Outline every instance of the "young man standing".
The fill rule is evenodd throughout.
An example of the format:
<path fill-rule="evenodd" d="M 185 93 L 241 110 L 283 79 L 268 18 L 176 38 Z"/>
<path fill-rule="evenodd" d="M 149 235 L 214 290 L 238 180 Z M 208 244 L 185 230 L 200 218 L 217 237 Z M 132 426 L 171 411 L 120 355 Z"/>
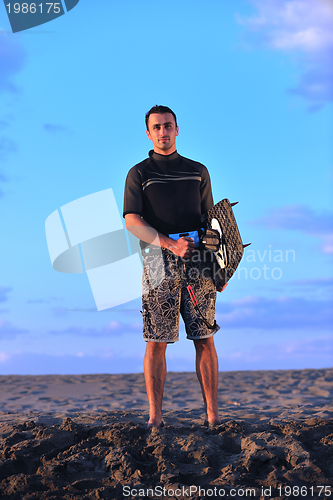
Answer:
<path fill-rule="evenodd" d="M 213 200 L 209 175 L 205 166 L 179 155 L 176 149 L 176 138 L 179 132 L 175 113 L 170 108 L 163 106 L 154 106 L 146 115 L 146 134 L 153 144 L 153 151 L 149 151 L 149 158 L 134 166 L 129 172 L 126 180 L 124 202 L 124 215 L 127 229 L 140 238 L 141 251 L 144 256 L 144 287 L 142 300 L 143 310 L 143 331 L 144 339 L 147 343 L 144 361 L 144 370 L 149 407 L 149 416 L 148 427 L 163 425 L 162 418 L 162 403 L 164 383 L 166 375 L 166 364 L 165 353 L 167 344 L 178 340 L 179 314 L 183 316 L 188 340 L 193 340 L 196 351 L 196 371 L 201 387 L 206 410 L 208 424 L 214 425 L 220 422 L 217 403 L 218 361 L 213 338 L 219 327 L 214 321 L 215 311 L 216 289 L 212 276 L 198 257 L 198 231 L 201 226 L 201 218 L 213 205 Z M 187 285 L 193 289 L 204 320 L 198 313 L 191 301 Z M 155 278 L 162 269 L 163 278 L 158 285 Z"/>

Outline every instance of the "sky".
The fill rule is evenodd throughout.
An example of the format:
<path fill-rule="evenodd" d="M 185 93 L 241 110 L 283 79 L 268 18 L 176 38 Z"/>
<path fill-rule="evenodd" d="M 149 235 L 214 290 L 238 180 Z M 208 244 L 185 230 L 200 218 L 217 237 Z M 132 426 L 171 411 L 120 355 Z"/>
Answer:
<path fill-rule="evenodd" d="M 144 115 L 155 103 L 169 106 L 176 112 L 179 126 L 178 153 L 205 164 L 210 172 L 215 203 L 224 198 L 239 202 L 234 211 L 244 243 L 251 242 L 226 290 L 217 296 L 216 319 L 221 328 L 215 338 L 220 370 L 331 368 L 333 359 L 332 308 L 333 212 L 332 201 L 333 165 L 333 7 L 330 0 L 209 0 L 171 0 L 167 5 L 145 0 L 93 1 L 81 0 L 75 8 L 51 22 L 13 34 L 4 4 L 0 8 L 0 374 L 60 374 L 141 372 L 144 352 L 140 298 L 98 312 L 87 274 L 58 273 L 51 265 L 44 226 L 48 216 L 64 205 L 84 197 L 111 188 L 121 214 L 125 180 L 129 168 L 146 158 L 151 145 L 145 133 Z M 194 348 L 180 326 L 180 341 L 166 349 L 169 371 L 194 371 Z M 117 279 L 109 284 L 117 291 Z"/>

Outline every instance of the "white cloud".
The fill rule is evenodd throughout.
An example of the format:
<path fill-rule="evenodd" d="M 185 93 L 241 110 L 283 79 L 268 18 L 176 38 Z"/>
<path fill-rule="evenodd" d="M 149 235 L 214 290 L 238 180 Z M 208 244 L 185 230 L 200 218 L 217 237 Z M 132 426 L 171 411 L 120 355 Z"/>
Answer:
<path fill-rule="evenodd" d="M 112 357 L 107 357 L 95 355 L 85 355 L 82 351 L 72 355 L 57 355 L 45 353 L 13 352 L 2 352 L 0 354 L 0 363 L 2 375 L 7 375 L 14 374 L 19 375 L 72 374 L 76 374 L 80 375 L 84 374 L 115 373 L 137 373 L 142 372 L 142 363 L 143 353 L 138 353 L 137 355 L 125 356 L 118 355 Z"/>
<path fill-rule="evenodd" d="M 78 326 L 73 326 L 67 327 L 61 330 L 49 330 L 49 334 L 58 336 L 63 335 L 70 335 L 84 337 L 108 337 L 115 334 L 118 335 L 124 335 L 133 332 L 137 333 L 138 329 L 137 324 L 133 325 L 120 322 L 114 320 L 109 322 L 106 326 L 99 328 L 86 327 Z M 142 330 L 142 323 L 141 328 Z"/>
<path fill-rule="evenodd" d="M 302 279 L 289 282 L 290 285 L 294 285 L 299 286 L 303 289 L 307 286 L 308 294 L 311 289 L 311 293 L 313 293 L 319 288 L 323 290 L 327 289 L 331 291 L 333 291 L 333 278 L 329 277 L 323 277 L 325 278 L 309 279 Z"/>
<path fill-rule="evenodd" d="M 9 287 L 1 287 L 0 285 L 0 302 L 4 302 L 8 300 L 7 294 L 13 289 Z"/>
<path fill-rule="evenodd" d="M 106 330 L 118 330 L 120 329 L 122 325 L 119 322 L 115 321 L 111 321 L 111 323 L 110 321 L 106 327 Z"/>
<path fill-rule="evenodd" d="M 15 142 L 10 139 L 6 137 L 2 136 L 1 138 L 0 136 L 0 159 L 1 161 L 5 159 L 5 157 L 9 154 L 17 151 L 17 146 Z"/>
<path fill-rule="evenodd" d="M 329 50 L 333 47 L 333 4 L 330 0 L 252 0 L 252 4 L 257 8 L 258 12 L 257 17 L 239 20 L 251 30 L 264 32 L 266 44 L 276 49 L 285 50 L 299 50 L 303 52 L 310 53 Z"/>
<path fill-rule="evenodd" d="M 226 355 L 222 352 L 219 355 L 220 367 L 224 370 L 263 370 L 290 369 L 319 368 L 328 367 L 332 366 L 333 354 L 333 338 L 331 334 L 324 336 L 315 336 L 298 340 L 291 340 L 288 342 L 279 342 L 267 345 L 254 345 L 248 349 L 236 350 Z"/>
<path fill-rule="evenodd" d="M 57 124 L 46 123 L 43 127 L 46 132 L 53 133 L 63 132 L 67 131 L 67 128 L 65 126 Z"/>
<path fill-rule="evenodd" d="M 238 21 L 247 28 L 246 37 L 249 44 L 297 55 L 301 71 L 300 80 L 297 87 L 289 90 L 293 93 L 298 94 L 305 98 L 321 104 L 333 99 L 333 2 L 329 0 L 251 0 L 251 4 L 257 9 L 257 16 L 245 19 L 238 17 Z"/>
<path fill-rule="evenodd" d="M 325 254 L 333 254 L 333 234 L 329 234 L 331 235 L 324 236 L 324 240 L 321 249 L 322 247 L 322 252 Z"/>
<path fill-rule="evenodd" d="M 23 329 L 12 325 L 12 324 L 7 321 L 3 320 L 5 319 L 0 319 L 0 339 L 9 338 L 11 338 L 19 334 L 23 334 L 28 333 L 28 329 Z"/>
<path fill-rule="evenodd" d="M 10 354 L 2 351 L 0 351 L 0 363 L 4 363 L 10 360 L 11 358 Z"/>
<path fill-rule="evenodd" d="M 14 81 L 15 75 L 21 71 L 24 65 L 26 58 L 26 53 L 21 44 L 11 36 L 7 36 L 1 35 L 0 52 L 0 92 L 4 91 L 16 93 L 18 91 Z"/>
<path fill-rule="evenodd" d="M 249 296 L 227 303 L 217 304 L 216 311 L 216 318 L 218 323 L 226 328 L 254 328 L 261 331 L 295 329 L 331 331 L 333 321 L 333 313 L 331 305 L 331 300 L 324 299 L 320 300 L 311 298 L 311 299 L 299 297 L 288 297 L 284 296 L 271 299 L 257 296 Z"/>
<path fill-rule="evenodd" d="M 329 211 L 324 211 L 314 210 L 305 205 L 297 204 L 270 209 L 267 214 L 253 221 L 250 221 L 249 224 L 261 226 L 270 229 L 284 229 L 306 233 L 321 239 L 321 251 L 325 254 L 333 254 L 333 213 Z"/>

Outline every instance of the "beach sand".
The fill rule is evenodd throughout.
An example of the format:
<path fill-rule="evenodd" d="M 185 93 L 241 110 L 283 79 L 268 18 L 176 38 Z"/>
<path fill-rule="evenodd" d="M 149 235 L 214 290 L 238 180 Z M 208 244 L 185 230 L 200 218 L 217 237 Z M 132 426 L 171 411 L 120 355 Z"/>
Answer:
<path fill-rule="evenodd" d="M 1 424 L 0 497 L 4 499 L 52 499 L 193 498 L 231 498 L 284 499 L 299 498 L 308 499 L 333 497 L 333 369 L 220 372 L 218 401 L 222 424 L 212 429 L 204 426 L 205 415 L 199 386 L 195 373 L 183 372 L 168 372 L 165 388 L 163 419 L 166 425 L 162 428 L 147 431 L 148 409 L 143 374 L 101 375 L 0 376 L 0 420 Z"/>

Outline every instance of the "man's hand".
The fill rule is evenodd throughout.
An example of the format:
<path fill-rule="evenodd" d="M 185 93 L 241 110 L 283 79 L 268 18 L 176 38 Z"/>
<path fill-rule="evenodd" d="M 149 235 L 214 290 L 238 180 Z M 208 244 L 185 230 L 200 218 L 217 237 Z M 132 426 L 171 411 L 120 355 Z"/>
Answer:
<path fill-rule="evenodd" d="M 180 257 L 189 258 L 195 247 L 194 240 L 189 237 L 183 237 L 177 240 L 174 240 L 158 232 L 153 228 L 142 218 L 137 214 L 125 214 L 126 228 L 139 239 L 153 245 L 168 249 L 176 255 Z"/>
<path fill-rule="evenodd" d="M 168 247 L 170 251 L 171 251 L 176 255 L 180 257 L 187 258 L 189 258 L 191 254 L 195 249 L 195 244 L 193 239 L 189 237 L 181 237 L 180 239 L 176 240 L 172 240 L 172 244 Z"/>

